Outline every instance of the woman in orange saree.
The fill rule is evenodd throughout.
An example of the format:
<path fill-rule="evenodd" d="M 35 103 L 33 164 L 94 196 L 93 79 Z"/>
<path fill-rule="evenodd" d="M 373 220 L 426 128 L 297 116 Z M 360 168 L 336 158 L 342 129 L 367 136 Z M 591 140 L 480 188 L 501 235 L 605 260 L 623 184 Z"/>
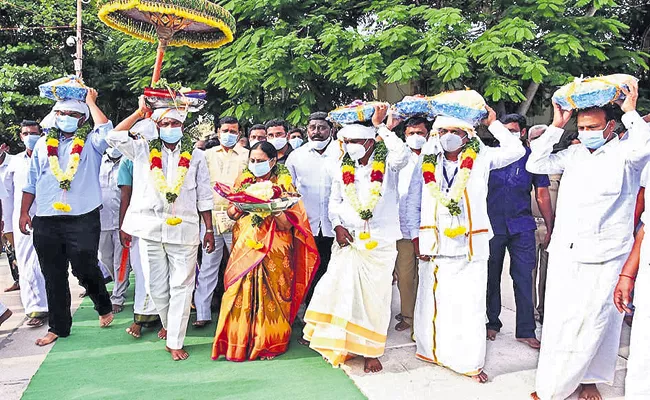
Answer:
<path fill-rule="evenodd" d="M 237 221 L 233 230 L 233 248 L 224 276 L 225 293 L 223 297 L 212 353 L 214 361 L 224 354 L 229 361 L 243 361 L 260 359 L 271 359 L 287 351 L 291 335 L 291 327 L 301 303 L 308 289 L 319 263 L 319 256 L 304 207 L 301 201 L 285 211 L 264 217 L 244 213 L 232 205 L 228 211 L 229 218 Z M 235 190 L 251 183 L 269 181 L 281 186 L 286 192 L 295 192 L 288 170 L 282 165 L 277 164 L 277 152 L 273 146 L 265 141 L 252 146 L 249 158 L 249 168 L 236 180 Z"/>

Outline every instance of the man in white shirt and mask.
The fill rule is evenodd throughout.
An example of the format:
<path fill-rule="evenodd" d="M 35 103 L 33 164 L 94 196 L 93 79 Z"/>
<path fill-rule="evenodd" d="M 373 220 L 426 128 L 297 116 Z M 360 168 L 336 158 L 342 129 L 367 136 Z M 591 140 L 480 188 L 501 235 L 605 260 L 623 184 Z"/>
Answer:
<path fill-rule="evenodd" d="M 329 209 L 328 205 L 331 191 L 331 179 L 328 166 L 338 161 L 338 150 L 332 139 L 332 124 L 327 119 L 328 114 L 324 112 L 315 112 L 310 115 L 307 130 L 309 142 L 305 145 L 295 150 L 287 159 L 286 166 L 290 172 L 297 190 L 302 196 L 316 244 L 320 255 L 320 265 L 315 275 L 311 286 L 305 298 L 305 304 L 308 305 L 311 300 L 314 288 L 326 271 L 331 255 L 331 249 L 334 239 L 333 227 L 329 219 Z"/>
<path fill-rule="evenodd" d="M 399 205 L 400 227 L 403 237 L 397 241 L 397 257 L 395 270 L 400 297 L 400 313 L 398 317 L 399 323 L 395 326 L 396 331 L 412 330 L 417 286 L 417 268 L 415 252 L 407 222 L 407 207 L 406 200 L 413 173 L 417 165 L 422 148 L 427 141 L 432 124 L 426 119 L 421 117 L 414 117 L 406 120 L 405 134 L 406 144 L 411 151 L 408 164 L 400 171 L 398 188 L 400 199 Z"/>
<path fill-rule="evenodd" d="M 633 246 L 633 215 L 642 170 L 650 158 L 650 128 L 636 111 L 639 84 L 632 79 L 621 89 L 627 98 L 619 105 L 623 112 L 622 121 L 628 131 L 628 139 L 621 141 L 616 133 L 616 107 L 612 105 L 577 110 L 578 143 L 552 155 L 553 145 L 558 142 L 574 112 L 562 109 L 555 103 L 553 123 L 540 138 L 530 143 L 532 152 L 527 163 L 527 168 L 531 173 L 552 174 L 563 174 L 558 194 L 555 228 L 550 241 L 542 344 L 537 372 L 535 397 L 544 400 L 565 399 L 581 386 L 580 398 L 602 399 L 595 383 L 612 383 L 614 379 L 623 315 L 618 313 L 611 299 L 618 276 Z"/>
<path fill-rule="evenodd" d="M 397 254 L 395 243 L 400 237 L 398 210 L 398 173 L 408 162 L 409 151 L 404 144 L 391 130 L 396 124 L 391 116 L 385 126 L 382 122 L 387 114 L 387 104 L 376 105 L 372 121 L 375 127 L 369 127 L 358 124 L 347 125 L 339 132 L 344 141 L 345 157 L 331 168 L 332 185 L 329 206 L 330 219 L 336 235 L 328 270 L 317 285 L 305 316 L 304 340 L 310 341 L 310 347 L 318 352 L 335 367 L 345 362 L 350 354 L 365 357 L 365 373 L 381 371 L 383 367 L 378 359 L 384 352 L 391 311 L 392 278 Z M 377 134 L 382 138 L 381 142 L 375 139 Z"/>
<path fill-rule="evenodd" d="M 455 118 L 440 116 L 434 121 L 433 128 L 440 140 L 430 140 L 423 149 L 422 160 L 413 174 L 407 201 L 407 218 L 416 255 L 419 259 L 419 281 L 414 320 L 414 329 L 417 346 L 416 357 L 448 368 L 469 377 L 482 384 L 489 378 L 483 370 L 486 348 L 486 295 L 489 251 L 489 240 L 493 236 L 487 210 L 487 184 L 491 170 L 504 167 L 525 155 L 523 144 L 497 119 L 494 111 L 487 106 L 488 116 L 483 123 L 499 142 L 500 148 L 486 147 L 477 136 L 471 123 Z"/>
<path fill-rule="evenodd" d="M 188 359 L 189 355 L 183 348 L 190 312 L 192 292 L 194 288 L 196 259 L 201 241 L 199 232 L 201 218 L 206 227 L 202 242 L 208 254 L 214 250 L 214 232 L 212 220 L 213 193 L 203 151 L 193 148 L 192 140 L 183 130 L 186 112 L 173 108 L 156 109 L 151 117 L 135 123 L 150 111 L 141 96 L 139 109 L 121 123 L 108 134 L 107 141 L 127 158 L 133 161 L 133 174 L 134 182 L 132 198 L 122 226 L 123 231 L 138 238 L 145 281 L 161 320 L 163 327 L 159 333 L 160 338 L 166 339 L 166 349 L 175 361 Z"/>
<path fill-rule="evenodd" d="M 213 190 L 214 204 L 212 214 L 215 231 L 215 251 L 209 254 L 204 250 L 202 256 L 202 261 L 198 275 L 194 298 L 197 316 L 193 326 L 202 328 L 211 322 L 211 305 L 214 291 L 218 283 L 220 267 L 223 257 L 232 249 L 232 228 L 235 224 L 227 215 L 229 202 Z M 237 178 L 247 165 L 249 151 L 237 144 L 241 136 L 241 131 L 238 120 L 233 117 L 223 117 L 219 122 L 218 132 L 220 145 L 206 150 L 205 155 L 208 170 L 210 174 L 210 187 L 214 187 L 217 182 L 228 185 L 233 186 Z M 202 224 L 202 232 L 206 229 Z"/>
<path fill-rule="evenodd" d="M 126 298 L 126 292 L 129 285 L 128 272 L 124 281 L 119 281 L 118 276 L 121 263 L 122 248 L 119 236 L 119 225 L 120 193 L 117 181 L 120 163 L 122 155 L 116 148 L 109 147 L 102 159 L 99 177 L 102 194 L 102 207 L 100 211 L 101 231 L 99 245 L 98 258 L 113 279 L 114 285 L 111 300 L 113 313 L 122 312 Z"/>

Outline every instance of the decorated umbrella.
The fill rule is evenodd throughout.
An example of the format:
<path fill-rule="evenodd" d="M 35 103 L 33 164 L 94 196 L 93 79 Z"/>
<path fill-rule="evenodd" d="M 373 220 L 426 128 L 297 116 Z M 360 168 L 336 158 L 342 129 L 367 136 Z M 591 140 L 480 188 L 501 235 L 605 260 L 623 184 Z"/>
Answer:
<path fill-rule="evenodd" d="M 154 43 L 158 42 L 157 55 L 152 80 L 152 86 L 159 80 L 165 51 L 167 46 L 187 46 L 200 49 L 215 48 L 232 42 L 235 29 L 235 20 L 227 10 L 215 4 L 205 0 L 109 0 L 104 2 L 99 11 L 98 16 L 104 23 L 113 28 L 140 39 Z"/>

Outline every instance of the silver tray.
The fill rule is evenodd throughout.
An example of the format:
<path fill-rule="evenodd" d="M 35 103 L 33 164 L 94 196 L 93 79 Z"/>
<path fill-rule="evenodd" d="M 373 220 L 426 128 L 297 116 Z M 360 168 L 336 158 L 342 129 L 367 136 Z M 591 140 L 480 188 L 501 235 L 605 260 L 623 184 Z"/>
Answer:
<path fill-rule="evenodd" d="M 251 213 L 270 212 L 277 212 L 284 211 L 290 208 L 301 200 L 301 195 L 297 194 L 294 196 L 288 196 L 281 198 L 272 200 L 266 203 L 241 203 L 235 202 L 233 203 L 243 211 Z"/>

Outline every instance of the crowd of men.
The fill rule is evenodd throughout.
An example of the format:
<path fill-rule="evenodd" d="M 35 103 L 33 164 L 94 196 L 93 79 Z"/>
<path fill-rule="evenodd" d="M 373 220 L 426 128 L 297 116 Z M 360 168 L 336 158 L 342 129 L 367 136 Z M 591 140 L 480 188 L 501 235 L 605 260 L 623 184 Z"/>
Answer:
<path fill-rule="evenodd" d="M 529 127 L 524 116 L 509 113 L 498 118 L 490 107 L 481 132 L 469 122 L 442 116 L 432 121 L 417 116 L 401 122 L 383 106 L 377 106 L 372 126 L 356 124 L 337 130 L 324 111 L 311 114 L 306 129 L 292 128 L 282 119 L 251 125 L 247 132 L 235 117 L 221 117 L 215 134 L 202 138 L 191 148 L 180 147 L 186 115 L 173 109 L 156 110 L 148 126 L 142 98 L 137 111 L 115 127 L 96 105 L 97 93 L 91 89 L 85 102 L 59 102 L 42 122 L 25 121 L 20 125 L 25 151 L 12 156 L 0 147 L 0 193 L 7 250 L 15 249 L 14 285 L 7 290 L 19 290 L 30 327 L 49 323 L 49 333 L 35 344 L 43 346 L 70 335 L 71 323 L 68 265 L 95 305 L 101 327 L 107 327 L 126 304 L 130 269 L 135 275 L 134 322 L 126 331 L 137 339 L 145 328 L 163 325 L 158 334 L 176 361 L 188 358 L 183 345 L 192 307 L 196 309 L 195 329 L 209 325 L 219 297 L 219 278 L 233 245 L 233 222 L 228 213 L 229 202 L 212 189 L 217 182 L 232 186 L 249 162 L 249 147 L 266 140 L 277 150 L 277 162 L 286 166 L 303 201 L 321 261 L 305 301 L 303 342 L 338 366 L 349 353 L 366 357 L 366 372 L 379 372 L 390 318 L 391 284 L 397 281 L 401 311 L 394 329 L 413 333 L 419 359 L 444 366 L 484 384 L 489 379 L 484 369 L 486 342 L 496 340 L 501 326 L 501 278 L 507 249 L 516 305 L 516 340 L 540 351 L 535 398 L 564 399 L 581 386 L 581 399 L 600 399 L 595 383 L 612 382 L 624 312 L 631 314 L 630 295 L 643 256 L 643 228 L 634 248 L 634 233 L 644 208 L 642 173 L 650 157 L 650 128 L 635 110 L 639 90 L 633 81 L 620 104 L 567 112 L 555 104 L 552 124 Z M 341 160 L 347 154 L 362 177 L 381 169 L 383 188 L 370 219 L 351 218 L 346 183 L 341 177 Z M 150 178 L 156 154 L 140 147 L 136 137 L 161 140 L 161 169 L 168 171 L 187 157 L 186 191 L 177 192 L 172 210 L 150 192 L 160 183 Z M 633 336 L 627 398 L 648 398 L 650 390 L 642 372 L 650 357 L 639 333 L 638 344 Z M 349 337 L 351 332 L 321 318 L 343 309 L 361 318 L 347 325 L 363 328 L 354 331 L 356 343 L 346 353 L 327 346 L 328 340 Z M 77 156 L 78 170 L 60 180 L 50 166 L 54 161 L 64 167 L 75 160 L 74 145 L 88 148 Z M 365 242 L 368 256 L 351 263 L 346 248 L 369 237 L 376 243 Z M 563 130 L 576 113 L 578 136 L 567 136 Z M 91 117 L 95 127 L 83 139 L 76 133 Z M 646 329 L 647 311 L 637 303 L 637 323 Z M 0 304 L 0 324 L 12 314 Z M 543 325 L 543 341 L 536 337 L 536 320 Z M 41 136 L 55 126 L 60 136 Z M 124 248 L 130 251 L 130 263 L 123 263 Z M 198 272 L 187 261 L 199 257 Z M 170 228 L 170 219 L 178 218 L 179 229 Z M 106 291 L 106 281 L 114 281 L 112 293 Z M 372 192 L 367 182 L 356 190 Z M 403 139 L 393 133 L 400 125 Z M 52 158 L 56 140 L 58 160 Z"/>

